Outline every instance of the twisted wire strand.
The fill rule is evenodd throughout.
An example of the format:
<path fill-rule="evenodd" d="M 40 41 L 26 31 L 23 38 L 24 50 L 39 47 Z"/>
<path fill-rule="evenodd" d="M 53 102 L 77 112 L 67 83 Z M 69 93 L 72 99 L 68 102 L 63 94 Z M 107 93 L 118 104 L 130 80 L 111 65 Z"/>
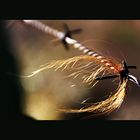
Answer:
<path fill-rule="evenodd" d="M 94 51 L 83 45 L 79 42 L 74 39 L 73 39 L 69 37 L 65 36 L 65 33 L 59 31 L 51 27 L 40 22 L 36 20 L 23 20 L 23 22 L 34 27 L 43 32 L 53 36 L 60 40 L 66 39 L 65 40 L 65 42 L 69 45 L 73 46 L 73 48 L 77 49 L 83 53 L 89 56 L 95 57 L 98 61 L 107 67 L 114 73 L 118 74 L 122 69 L 121 65 L 118 64 L 120 63 L 115 62 L 112 60 L 102 55 L 97 52 Z"/>
<path fill-rule="evenodd" d="M 65 41 L 67 44 L 72 46 L 88 56 L 84 56 L 71 58 L 67 60 L 61 60 L 55 61 L 49 64 L 47 64 L 43 66 L 37 70 L 30 75 L 26 77 L 30 77 L 46 69 L 54 68 L 56 70 L 63 68 L 62 70 L 66 69 L 71 63 L 73 64 L 72 66 L 79 60 L 83 59 L 90 60 L 90 62 L 94 60 L 99 62 L 102 67 L 97 68 L 94 72 L 92 76 L 87 77 L 83 77 L 85 82 L 88 78 L 88 82 L 89 82 L 95 79 L 95 78 L 99 73 L 104 71 L 103 67 L 105 67 L 114 73 L 119 74 L 119 72 L 123 69 L 121 64 L 117 63 L 117 62 L 110 59 L 94 51 L 83 45 L 79 42 L 69 37 L 65 36 L 65 33 L 61 32 L 57 30 L 36 20 L 24 20 L 22 21 L 28 25 L 32 26 L 43 32 L 51 35 L 55 37 L 60 40 L 66 39 L 65 40 Z M 124 79 L 122 83 L 120 83 L 117 89 L 113 95 L 111 95 L 106 99 L 102 101 L 95 103 L 92 104 L 88 107 L 84 107 L 80 109 L 61 109 L 58 111 L 61 111 L 67 113 L 76 113 L 91 112 L 96 114 L 94 115 L 101 115 L 110 113 L 116 109 L 119 108 L 123 101 L 126 94 L 126 91 L 127 79 Z M 72 74 L 75 76 L 77 73 Z"/>

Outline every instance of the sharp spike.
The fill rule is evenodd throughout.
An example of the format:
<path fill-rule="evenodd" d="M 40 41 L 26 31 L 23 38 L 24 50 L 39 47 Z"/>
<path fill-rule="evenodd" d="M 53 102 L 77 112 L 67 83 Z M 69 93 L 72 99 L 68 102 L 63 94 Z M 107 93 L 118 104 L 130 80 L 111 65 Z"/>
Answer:
<path fill-rule="evenodd" d="M 96 78 L 96 80 L 102 80 L 115 78 L 119 77 L 119 75 L 113 75 L 111 76 L 99 77 Z"/>
<path fill-rule="evenodd" d="M 128 76 L 128 80 L 138 85 L 138 87 L 140 87 L 140 83 L 136 77 L 132 75 L 129 74 Z"/>
<path fill-rule="evenodd" d="M 63 39 L 62 38 L 62 43 L 63 43 L 66 50 L 69 50 L 69 47 L 66 41 L 65 40 L 66 36 L 67 37 L 71 38 L 72 34 L 76 34 L 81 32 L 83 30 L 81 29 L 70 30 L 67 24 L 63 24 L 64 29 L 65 31 L 65 35 Z"/>
<path fill-rule="evenodd" d="M 127 66 L 128 69 L 136 69 L 138 67 L 134 66 Z"/>

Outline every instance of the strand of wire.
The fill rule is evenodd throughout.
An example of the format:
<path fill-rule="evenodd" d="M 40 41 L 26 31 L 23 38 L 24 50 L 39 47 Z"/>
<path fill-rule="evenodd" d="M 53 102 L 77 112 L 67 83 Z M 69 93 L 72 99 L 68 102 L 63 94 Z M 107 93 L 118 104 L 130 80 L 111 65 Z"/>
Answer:
<path fill-rule="evenodd" d="M 89 56 L 90 56 L 94 57 L 104 65 L 107 67 L 113 72 L 118 74 L 122 69 L 121 65 L 116 64 L 116 63 L 100 54 L 94 51 L 83 45 L 79 42 L 74 39 L 73 39 L 69 37 L 65 36 L 65 33 L 59 31 L 47 25 L 40 22 L 41 21 L 33 20 L 23 20 L 23 22 L 34 27 L 43 32 L 53 36 L 60 40 L 66 39 L 65 40 L 67 44 L 72 46 L 76 49 L 77 49 L 83 53 Z"/>
<path fill-rule="evenodd" d="M 87 55 L 84 58 L 83 56 L 69 59 L 68 60 L 56 61 L 49 64 L 50 65 L 47 64 L 43 66 L 36 71 L 34 71 L 31 75 L 27 76 L 30 77 L 46 69 L 55 68 L 53 69 L 57 70 L 62 68 L 62 70 L 66 69 L 68 66 L 68 65 L 72 64 L 71 67 L 73 67 L 78 60 L 80 60 L 84 59 L 91 61 L 89 62 L 93 62 L 93 59 L 95 59 L 99 62 L 100 62 L 101 67 L 97 68 L 95 66 L 95 71 L 93 70 L 91 74 L 92 75 L 86 76 L 85 74 L 82 81 L 88 83 L 93 82 L 93 81 L 97 75 L 101 73 L 102 71 L 104 75 L 104 67 L 109 68 L 109 70 L 118 74 L 121 70 L 121 67 L 116 66 L 119 65 L 108 58 L 94 51 L 83 45 L 79 42 L 69 37 L 65 36 L 65 33 L 59 31 L 52 28 L 47 25 L 45 25 L 42 23 L 36 20 L 23 20 L 24 22 L 25 23 L 34 27 L 43 32 L 51 35 L 55 37 L 60 40 L 64 40 L 65 38 L 65 42 L 69 45 L 73 45 L 72 46 Z M 98 115 L 107 114 L 118 108 L 119 108 L 123 101 L 126 93 L 126 88 L 127 80 L 124 80 L 118 87 L 118 89 L 114 95 L 109 96 L 106 100 L 91 104 L 89 107 L 86 106 L 80 109 L 59 109 L 63 112 L 70 113 L 74 113 L 91 112 L 96 114 L 94 115 Z M 77 71 L 79 72 L 73 73 L 71 73 L 73 74 L 68 76 L 74 76 L 74 77 L 79 75 L 81 71 Z M 81 66 L 80 69 L 81 70 Z"/>

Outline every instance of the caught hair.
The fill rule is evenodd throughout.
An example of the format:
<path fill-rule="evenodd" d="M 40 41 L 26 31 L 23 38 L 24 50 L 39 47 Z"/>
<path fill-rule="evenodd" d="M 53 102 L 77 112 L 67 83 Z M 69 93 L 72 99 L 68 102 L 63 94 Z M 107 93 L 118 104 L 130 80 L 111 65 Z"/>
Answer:
<path fill-rule="evenodd" d="M 106 99 L 102 101 L 95 103 L 89 105 L 91 106 L 84 106 L 83 108 L 79 109 L 60 109 L 61 111 L 66 112 L 74 113 L 91 112 L 95 113 L 97 115 L 107 114 L 111 112 L 120 107 L 124 99 L 126 91 L 126 85 L 128 80 L 133 82 L 140 86 L 140 82 L 138 80 L 135 76 L 129 74 L 129 70 L 127 69 L 134 68 L 136 67 L 134 66 L 127 66 L 125 60 L 122 64 L 117 61 L 113 58 L 107 57 L 89 48 L 78 41 L 70 37 L 72 36 L 67 33 L 68 32 L 62 32 L 55 29 L 38 21 L 34 20 L 22 20 L 25 24 L 29 25 L 45 33 L 53 36 L 62 42 L 65 46 L 66 47 L 70 46 L 82 52 L 85 56 L 77 56 L 69 59 L 63 60 L 53 61 L 42 66 L 31 74 L 24 77 L 31 77 L 35 75 L 44 70 L 50 69 L 65 71 L 63 70 L 68 71 L 71 73 L 66 76 L 68 78 L 72 78 L 74 79 L 78 77 L 82 79 L 83 84 L 89 85 L 93 87 L 96 83 L 97 84 L 98 80 L 110 78 L 115 78 L 119 77 L 120 79 L 120 83 L 117 89 L 114 94 L 112 94 Z"/>
<path fill-rule="evenodd" d="M 65 71 L 69 73 L 71 73 L 64 77 L 67 78 L 72 78 L 74 79 L 78 77 L 81 77 L 83 83 L 85 83 L 89 85 L 93 84 L 94 81 L 96 83 L 97 81 L 95 80 L 97 76 L 101 76 L 107 75 L 111 73 L 114 74 L 114 71 L 112 71 L 106 66 L 101 63 L 99 62 L 101 61 L 96 60 L 95 57 L 84 55 L 86 56 L 76 56 L 68 59 L 52 61 L 43 65 L 42 65 L 36 70 L 34 71 L 29 75 L 23 77 L 28 77 L 28 78 L 33 76 L 45 70 L 49 69 L 53 69 L 55 71 Z"/>
<path fill-rule="evenodd" d="M 92 114 L 96 116 L 101 115 L 108 114 L 120 107 L 124 99 L 126 92 L 126 87 L 127 81 L 124 80 L 122 84 L 120 84 L 118 88 L 115 93 L 115 94 L 109 96 L 108 98 L 103 101 L 97 102 L 98 103 L 93 103 L 91 104 L 90 102 L 90 106 L 86 107 L 88 106 L 85 106 L 80 109 L 60 109 L 60 111 L 67 113 L 76 113 L 91 112 L 95 114 Z"/>
<path fill-rule="evenodd" d="M 44 65 L 41 65 L 40 68 L 35 71 L 31 74 L 25 77 L 31 77 L 41 72 L 42 71 L 49 69 L 54 69 L 54 71 L 68 71 L 72 73 L 68 75 L 64 78 L 70 78 L 70 77 L 74 79 L 78 77 L 79 76 L 82 80 L 83 84 L 89 85 L 93 87 L 96 83 L 97 85 L 96 77 L 98 77 L 98 75 L 103 76 L 114 72 L 110 70 L 110 69 L 98 61 L 96 61 L 95 57 L 89 56 L 78 56 L 63 60 L 61 60 L 53 61 Z M 123 83 L 121 83 L 113 95 L 111 94 L 108 98 L 103 101 L 102 101 L 95 103 L 89 104 L 91 105 L 87 107 L 86 105 L 80 109 L 60 109 L 60 111 L 68 113 L 75 113 L 92 112 L 96 114 L 94 115 L 101 115 L 109 113 L 120 107 L 120 106 L 124 99 L 126 91 L 125 89 L 127 81 L 128 80 L 124 80 Z"/>

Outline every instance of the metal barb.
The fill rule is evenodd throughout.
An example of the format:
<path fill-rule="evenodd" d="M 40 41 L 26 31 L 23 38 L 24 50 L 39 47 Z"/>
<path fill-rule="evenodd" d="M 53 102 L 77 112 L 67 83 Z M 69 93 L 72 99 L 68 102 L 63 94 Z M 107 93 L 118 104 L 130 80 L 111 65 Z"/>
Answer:
<path fill-rule="evenodd" d="M 102 80 L 115 78 L 119 77 L 119 75 L 113 75 L 109 76 L 99 77 L 96 78 L 96 80 Z"/>
<path fill-rule="evenodd" d="M 140 87 L 140 83 L 136 77 L 132 75 L 129 74 L 128 76 L 128 80 L 138 85 L 138 87 Z"/>
<path fill-rule="evenodd" d="M 129 74 L 129 69 L 136 69 L 136 66 L 127 66 L 126 62 L 124 60 L 122 63 L 123 67 L 123 71 L 122 69 L 119 74 L 120 74 L 120 76 L 118 75 L 114 75 L 102 77 L 97 77 L 96 80 L 100 80 L 109 79 L 113 78 L 120 77 L 121 83 L 124 82 L 122 81 L 127 79 L 132 82 L 138 85 L 138 87 L 140 87 L 140 83 L 136 77 L 132 75 Z"/>
<path fill-rule="evenodd" d="M 67 37 L 71 38 L 72 36 L 72 34 L 77 34 L 82 32 L 82 29 L 78 29 L 70 30 L 67 24 L 64 24 L 63 26 L 65 31 L 65 35 L 63 39 L 62 38 L 62 43 L 63 43 L 66 50 L 69 50 L 69 47 L 66 41 L 65 40 L 66 36 Z"/>
<path fill-rule="evenodd" d="M 120 73 L 121 82 L 124 80 L 122 79 L 127 79 L 132 82 L 138 85 L 138 87 L 140 87 L 140 83 L 136 77 L 132 75 L 129 74 L 129 69 L 136 69 L 136 66 L 127 66 L 126 62 L 124 60 L 123 63 L 123 69 Z"/>

